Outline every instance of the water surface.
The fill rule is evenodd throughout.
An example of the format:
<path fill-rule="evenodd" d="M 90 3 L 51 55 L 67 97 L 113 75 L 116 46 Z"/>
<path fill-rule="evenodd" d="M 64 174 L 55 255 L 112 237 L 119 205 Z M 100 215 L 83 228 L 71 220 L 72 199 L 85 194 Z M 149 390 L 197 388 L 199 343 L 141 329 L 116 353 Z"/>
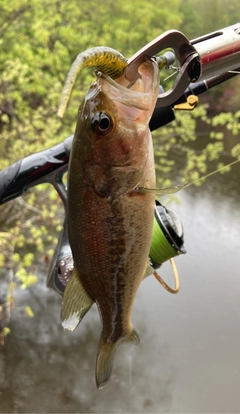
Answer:
<path fill-rule="evenodd" d="M 39 276 L 39 283 L 29 291 L 20 292 L 15 300 L 17 306 L 10 326 L 12 334 L 7 337 L 5 348 L 0 350 L 0 412 L 17 413 L 133 413 L 240 412 L 239 392 L 240 386 L 240 261 L 240 187 L 239 183 L 240 169 L 236 165 L 231 174 L 211 177 L 201 188 L 191 187 L 179 193 L 181 204 L 171 205 L 181 218 L 184 225 L 186 254 L 176 259 L 181 279 L 181 285 L 179 295 L 171 295 L 162 288 L 154 278 L 150 277 L 142 283 L 137 295 L 133 313 L 133 322 L 141 340 L 140 346 L 124 345 L 119 348 L 110 382 L 101 392 L 95 388 L 94 375 L 95 361 L 100 331 L 100 324 L 97 310 L 94 306 L 74 333 L 64 332 L 60 323 L 60 297 L 45 287 L 45 271 Z M 170 265 L 166 263 L 159 271 L 169 284 L 174 285 Z M 28 302 L 36 315 L 32 320 L 24 316 L 20 308 Z"/>

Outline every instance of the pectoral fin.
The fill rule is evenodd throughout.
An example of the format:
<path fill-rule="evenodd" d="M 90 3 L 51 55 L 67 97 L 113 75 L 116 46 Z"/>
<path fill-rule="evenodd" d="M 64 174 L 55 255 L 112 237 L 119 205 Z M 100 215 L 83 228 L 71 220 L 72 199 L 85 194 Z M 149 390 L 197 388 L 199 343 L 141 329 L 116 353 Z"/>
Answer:
<path fill-rule="evenodd" d="M 153 194 L 163 195 L 172 194 L 176 193 L 189 185 L 189 183 L 185 183 L 187 184 L 180 185 L 178 186 L 161 189 L 158 188 L 154 189 L 142 187 L 138 187 L 135 191 L 141 194 L 148 194 L 155 193 Z"/>
<path fill-rule="evenodd" d="M 74 268 L 70 279 L 66 287 L 64 292 L 61 313 L 61 319 L 63 328 L 69 330 L 74 330 L 91 307 L 94 302 L 90 296 L 87 293 L 82 285 L 80 278 L 76 269 Z"/>

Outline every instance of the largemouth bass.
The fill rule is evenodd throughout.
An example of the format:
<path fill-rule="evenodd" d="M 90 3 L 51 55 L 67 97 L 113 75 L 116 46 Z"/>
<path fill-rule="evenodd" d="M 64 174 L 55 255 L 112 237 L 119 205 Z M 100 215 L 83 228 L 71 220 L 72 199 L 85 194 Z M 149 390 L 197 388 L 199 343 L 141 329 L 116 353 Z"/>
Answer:
<path fill-rule="evenodd" d="M 115 351 L 121 342 L 139 342 L 138 336 L 132 325 L 131 313 L 136 293 L 145 273 L 151 241 L 154 215 L 155 193 L 144 191 L 144 188 L 155 188 L 155 169 L 151 134 L 148 125 L 157 100 L 159 81 L 159 71 L 157 65 L 150 59 L 139 66 L 139 78 L 130 86 L 123 76 L 115 80 L 99 72 L 96 73 L 96 81 L 91 85 L 79 110 L 70 161 L 68 184 L 68 222 L 69 238 L 74 260 L 74 270 L 64 292 L 62 308 L 62 322 L 65 329 L 74 330 L 94 302 L 97 304 L 102 322 L 102 329 L 96 365 L 96 383 L 98 388 L 102 388 L 110 377 Z"/>

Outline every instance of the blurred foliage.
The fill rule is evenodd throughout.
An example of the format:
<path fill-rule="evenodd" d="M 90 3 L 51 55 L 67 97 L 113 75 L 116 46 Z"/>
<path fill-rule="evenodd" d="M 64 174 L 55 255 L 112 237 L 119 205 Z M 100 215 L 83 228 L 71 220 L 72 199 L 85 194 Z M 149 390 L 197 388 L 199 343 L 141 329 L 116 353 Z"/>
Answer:
<path fill-rule="evenodd" d="M 179 28 L 185 35 L 191 39 L 194 39 L 198 37 L 221 29 L 239 22 L 238 16 L 237 16 L 239 5 L 239 0 L 230 0 L 227 2 L 224 0 L 201 0 L 201 4 L 195 0 L 182 0 L 179 9 L 182 16 L 182 21 Z"/>
<path fill-rule="evenodd" d="M 228 112 L 218 114 L 212 117 L 208 116 L 208 105 L 206 104 L 195 108 L 193 112 L 175 111 L 176 119 L 169 125 L 161 128 L 160 130 L 153 133 L 156 162 L 156 166 L 158 181 L 158 188 L 166 188 L 172 185 L 186 184 L 199 179 L 223 166 L 223 162 L 219 162 L 223 155 L 230 155 L 236 159 L 240 159 L 240 144 L 235 144 L 239 139 L 240 127 L 239 110 L 235 113 Z M 229 152 L 225 150 L 225 135 L 228 141 L 232 140 L 233 144 Z M 230 169 L 225 168 L 221 172 L 228 172 Z M 196 185 L 201 185 L 204 180 L 200 180 Z M 175 177 L 178 170 L 179 178 Z M 172 195 L 169 199 L 171 201 Z"/>
<path fill-rule="evenodd" d="M 183 31 L 188 37 L 192 38 L 234 23 L 239 0 L 216 0 L 212 1 L 202 0 L 199 8 L 195 0 L 151 0 L 147 2 L 143 0 L 107 0 L 100 2 L 93 0 L 31 0 L 1 0 L 0 11 L 0 171 L 21 158 L 57 144 L 74 132 L 78 107 L 93 77 L 92 71 L 84 70 L 78 76 L 65 117 L 61 121 L 56 115 L 64 82 L 71 64 L 79 52 L 91 47 L 102 45 L 113 47 L 129 57 L 148 42 L 166 30 L 175 29 Z M 25 196 L 0 207 L 0 268 L 4 269 L 8 279 L 8 290 L 5 302 L 0 307 L 0 329 L 7 334 L 7 322 L 9 318 L 9 311 L 13 305 L 13 291 L 16 285 L 26 289 L 35 283 L 39 260 L 48 263 L 57 240 L 57 233 L 60 229 L 64 213 L 59 197 L 50 186 L 44 184 L 32 189 Z M 223 106 L 222 112 L 209 119 L 209 108 L 202 106 L 190 113 L 186 112 L 176 113 L 176 121 L 154 134 L 158 174 L 161 186 L 170 186 L 173 171 L 178 167 L 172 153 L 181 154 L 180 158 L 185 160 L 179 171 L 180 178 L 185 181 L 206 173 L 207 163 L 218 159 L 223 149 L 223 127 L 227 127 L 233 135 L 239 133 L 239 110 L 235 115 L 231 109 L 237 106 L 239 97 L 230 92 L 230 88 L 223 102 L 212 101 L 212 107 Z M 205 146 L 196 151 L 191 144 L 197 137 L 199 125 L 209 130 L 209 139 Z M 240 149 L 237 147 L 231 151 L 234 157 L 239 157 Z M 227 84 L 235 91 L 237 83 L 235 80 Z M 228 102 L 230 107 L 228 114 L 223 112 Z M 32 311 L 26 306 L 26 314 L 33 316 Z M 8 310 L 5 314 L 5 324 L 2 310 L 4 306 Z M 211 101 L 211 96 L 207 94 L 207 101 Z"/>

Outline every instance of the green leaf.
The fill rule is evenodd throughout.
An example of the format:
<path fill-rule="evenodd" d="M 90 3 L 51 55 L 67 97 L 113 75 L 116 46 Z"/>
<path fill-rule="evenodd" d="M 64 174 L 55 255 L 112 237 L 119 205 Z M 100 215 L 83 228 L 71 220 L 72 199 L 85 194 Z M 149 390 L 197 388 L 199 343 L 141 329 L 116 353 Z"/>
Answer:
<path fill-rule="evenodd" d="M 2 332 L 4 337 L 6 337 L 10 332 L 10 328 L 6 327 L 4 327 Z"/>
<path fill-rule="evenodd" d="M 33 316 L 34 318 L 34 314 L 30 306 L 25 306 L 25 311 L 28 316 L 32 318 Z"/>

